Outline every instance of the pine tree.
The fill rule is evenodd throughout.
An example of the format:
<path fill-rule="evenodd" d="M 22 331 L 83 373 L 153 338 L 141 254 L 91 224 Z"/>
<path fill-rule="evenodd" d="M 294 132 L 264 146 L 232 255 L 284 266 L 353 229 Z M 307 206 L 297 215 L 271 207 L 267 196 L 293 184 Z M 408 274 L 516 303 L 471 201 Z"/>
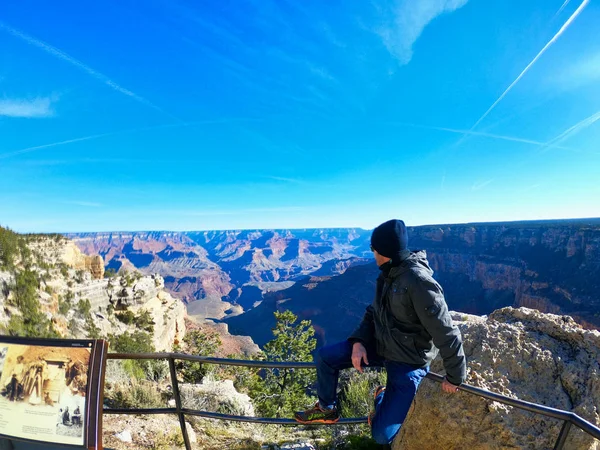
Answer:
<path fill-rule="evenodd" d="M 256 384 L 251 390 L 252 396 L 259 411 L 262 415 L 270 417 L 290 417 L 297 408 L 302 407 L 310 402 L 306 390 L 316 382 L 316 375 L 314 369 L 264 369 L 261 373 L 262 381 Z M 311 352 L 316 348 L 316 340 L 314 336 L 314 329 L 309 320 L 303 320 L 296 324 L 298 318 L 290 311 L 274 312 L 277 323 L 273 330 L 274 338 L 264 346 L 264 358 L 269 361 L 312 362 Z"/>

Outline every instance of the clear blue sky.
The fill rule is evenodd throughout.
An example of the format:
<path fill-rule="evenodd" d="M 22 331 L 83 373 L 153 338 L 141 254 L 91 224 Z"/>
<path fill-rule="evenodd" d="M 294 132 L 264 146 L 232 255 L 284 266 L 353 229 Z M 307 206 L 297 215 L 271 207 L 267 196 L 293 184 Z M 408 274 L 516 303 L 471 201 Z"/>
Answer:
<path fill-rule="evenodd" d="M 408 225 L 463 222 L 600 216 L 600 6 L 599 1 L 565 0 L 389 0 L 237 0 L 199 1 L 165 0 L 102 2 L 5 0 L 0 9 L 0 224 L 22 231 L 172 230 L 346 226 L 372 227 L 392 217 L 404 218 Z"/>

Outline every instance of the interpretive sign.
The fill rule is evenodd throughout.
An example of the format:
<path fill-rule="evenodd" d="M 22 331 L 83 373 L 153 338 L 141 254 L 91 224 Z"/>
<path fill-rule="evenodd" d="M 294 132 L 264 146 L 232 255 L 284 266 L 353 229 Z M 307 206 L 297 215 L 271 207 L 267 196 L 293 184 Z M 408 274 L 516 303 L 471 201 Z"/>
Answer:
<path fill-rule="evenodd" d="M 0 336 L 0 435 L 9 438 L 50 443 L 89 449 L 102 449 L 101 428 L 103 389 L 107 344 L 101 340 L 81 340 L 35 339 Z"/>

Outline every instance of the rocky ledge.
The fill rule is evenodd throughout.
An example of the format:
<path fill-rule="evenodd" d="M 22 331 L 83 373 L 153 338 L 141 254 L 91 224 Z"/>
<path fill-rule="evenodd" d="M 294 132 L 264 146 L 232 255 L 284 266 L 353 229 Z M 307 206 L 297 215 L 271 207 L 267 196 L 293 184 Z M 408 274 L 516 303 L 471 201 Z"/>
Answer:
<path fill-rule="evenodd" d="M 600 332 L 583 329 L 570 317 L 542 313 L 526 308 L 508 308 L 496 310 L 486 318 L 455 313 L 454 318 L 461 330 L 468 361 L 468 384 L 519 399 L 573 412 L 600 427 Z M 553 448 L 562 424 L 557 420 L 525 412 L 463 392 L 452 395 L 442 393 L 439 384 L 426 379 L 417 395 L 414 405 L 394 445 L 395 450 L 432 448 L 455 449 L 544 449 Z M 564 448 L 583 450 L 598 450 L 600 443 L 588 435 L 573 427 Z M 432 371 L 443 374 L 443 367 L 439 356 L 432 365 Z"/>

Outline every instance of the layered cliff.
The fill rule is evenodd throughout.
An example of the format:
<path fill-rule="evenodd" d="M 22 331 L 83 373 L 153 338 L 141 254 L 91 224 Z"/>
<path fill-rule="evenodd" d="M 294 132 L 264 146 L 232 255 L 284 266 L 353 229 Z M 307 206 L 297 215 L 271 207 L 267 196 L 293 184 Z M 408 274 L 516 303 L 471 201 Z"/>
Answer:
<path fill-rule="evenodd" d="M 259 230 L 239 231 L 173 232 L 93 233 L 67 235 L 86 253 L 98 253 L 104 258 L 108 268 L 118 270 L 122 267 L 136 268 L 144 273 L 158 273 L 164 278 L 166 288 L 187 303 L 189 313 L 200 318 L 221 318 L 227 315 L 242 313 L 261 301 L 264 293 L 287 288 L 297 280 L 310 274 L 327 276 L 343 273 L 346 269 L 357 262 L 357 256 L 368 254 L 368 231 L 356 229 L 330 229 L 326 230 Z"/>
<path fill-rule="evenodd" d="M 355 229 L 317 229 L 313 230 L 263 230 L 241 231 L 97 233 L 71 235 L 75 243 L 87 253 L 101 254 L 109 268 L 137 268 L 145 273 L 160 273 L 168 290 L 189 304 L 188 311 L 198 317 L 220 318 L 244 313 L 259 304 L 267 293 L 288 288 L 295 282 L 304 280 L 308 277 L 328 277 L 342 274 L 350 267 L 367 262 L 364 258 L 370 258 L 369 241 L 370 231 Z M 444 288 L 450 308 L 476 314 L 486 314 L 503 306 L 527 306 L 546 312 L 571 314 L 579 323 L 591 327 L 600 327 L 600 302 L 596 293 L 600 288 L 600 219 L 582 220 L 449 225 L 409 227 L 409 244 L 412 249 L 425 249 L 437 278 Z M 341 282 L 340 291 L 331 297 L 348 297 Z M 370 294 L 359 304 L 370 301 Z"/>
<path fill-rule="evenodd" d="M 543 312 L 572 315 L 579 323 L 589 327 L 600 327 L 600 220 L 596 219 L 560 221 L 432 226 L 416 227 L 409 230 L 411 248 L 423 248 L 427 250 L 430 263 L 443 287 L 451 309 L 478 314 L 486 314 L 497 308 L 505 306 L 523 306 L 537 309 Z"/>
<path fill-rule="evenodd" d="M 0 243 L 0 255 L 5 256 L 9 251 L 12 256 L 10 262 L 0 264 L 0 324 L 8 334 L 44 336 L 58 335 L 63 337 L 80 338 L 116 335 L 141 328 L 150 333 L 153 345 L 158 350 L 168 350 L 184 336 L 186 311 L 183 303 L 164 291 L 163 278 L 156 274 L 147 276 L 133 272 L 103 279 L 104 267 L 102 257 L 98 255 L 84 255 L 73 242 L 59 236 L 22 236 L 0 228 L 1 235 L 17 245 L 12 246 L 3 239 Z"/>

